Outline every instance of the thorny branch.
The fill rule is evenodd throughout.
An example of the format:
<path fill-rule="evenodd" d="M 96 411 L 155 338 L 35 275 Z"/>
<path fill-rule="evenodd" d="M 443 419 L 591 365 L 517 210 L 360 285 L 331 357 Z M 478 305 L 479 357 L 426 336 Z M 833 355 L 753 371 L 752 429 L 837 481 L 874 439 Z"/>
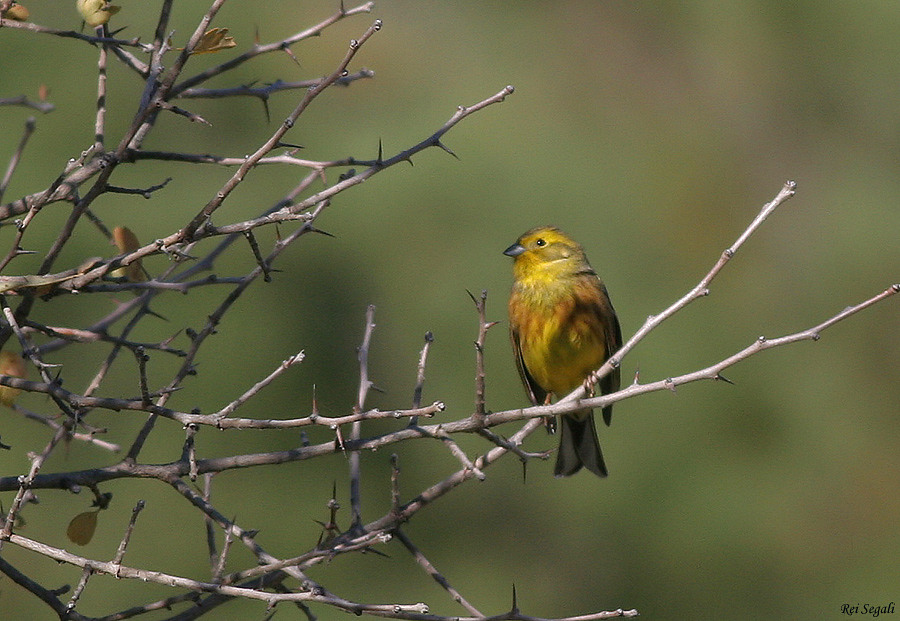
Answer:
<path fill-rule="evenodd" d="M 387 158 L 379 146 L 377 158 L 305 159 L 285 139 L 290 130 L 324 90 L 375 76 L 368 68 L 350 72 L 350 65 L 382 24 L 378 19 L 356 39 L 326 77 L 206 89 L 201 85 L 265 54 L 282 51 L 294 59 L 291 46 L 320 34 L 343 19 L 370 12 L 373 2 L 340 9 L 319 23 L 279 41 L 253 44 L 246 51 L 206 70 L 186 75 L 193 53 L 224 2 L 215 0 L 180 49 L 170 39 L 171 0 L 164 0 L 150 44 L 116 38 L 106 27 L 88 35 L 2 19 L 1 26 L 97 47 L 97 103 L 93 120 L 94 144 L 77 156 L 43 189 L 4 205 L 1 200 L 35 126 L 30 119 L 0 185 L 0 222 L 20 216 L 11 245 L 0 265 L 0 345 L 19 352 L 39 372 L 38 382 L 9 371 L 0 375 L 1 389 L 46 395 L 46 413 L 35 413 L 13 404 L 27 421 L 37 421 L 51 431 L 41 452 L 29 456 L 27 473 L 0 477 L 0 491 L 15 493 L 0 520 L 0 548 L 9 544 L 73 567 L 74 588 L 50 589 L 0 556 L 0 571 L 65 619 L 88 619 L 81 611 L 83 594 L 94 587 L 97 573 L 164 585 L 181 591 L 174 596 L 108 614 L 105 618 L 128 618 L 189 603 L 190 609 L 172 618 L 197 618 L 237 597 L 261 601 L 269 607 L 293 601 L 312 620 L 314 605 L 381 617 L 442 621 L 449 619 L 539 619 L 520 612 L 514 593 L 509 611 L 487 617 L 440 573 L 402 527 L 421 510 L 472 479 L 484 479 L 490 466 L 510 454 L 524 462 L 549 455 L 520 448 L 545 417 L 609 403 L 703 379 L 722 379 L 721 371 L 766 349 L 817 338 L 830 326 L 900 291 L 897 284 L 805 330 L 777 338 L 761 338 L 705 369 L 644 384 L 636 382 L 613 394 L 586 399 L 581 389 L 552 405 L 491 412 L 487 407 L 484 360 L 488 329 L 496 323 L 487 319 L 486 292 L 474 297 L 479 323 L 476 341 L 474 410 L 429 424 L 420 423 L 448 411 L 442 400 L 422 406 L 426 364 L 433 337 L 428 333 L 418 361 L 412 408 L 391 410 L 366 409 L 375 308 L 369 307 L 359 357 L 359 390 L 351 411 L 322 414 L 314 401 L 309 415 L 264 418 L 236 415 L 274 382 L 303 360 L 302 351 L 289 357 L 267 375 L 207 408 L 182 412 L 169 402 L 197 371 L 198 354 L 250 286 L 260 280 L 278 282 L 274 267 L 284 250 L 312 232 L 332 201 L 343 191 L 433 146 L 453 154 L 442 139 L 459 122 L 514 93 L 511 85 L 472 106 L 460 106 L 450 119 L 424 140 Z M 130 541 L 143 536 L 144 500 L 135 504 L 112 559 L 90 558 L 24 535 L 17 526 L 40 490 L 91 490 L 100 504 L 83 519 L 89 524 L 110 500 L 100 487 L 113 480 L 140 478 L 161 483 L 195 511 L 206 530 L 210 578 L 204 579 L 128 565 Z M 306 552 L 276 555 L 262 547 L 266 537 L 215 506 L 212 491 L 213 475 L 230 470 L 303 461 L 337 453 L 348 454 L 350 516 L 345 531 L 340 528 L 338 493 L 328 501 L 329 518 L 317 543 Z M 111 183 L 122 166 L 139 166 L 145 161 L 237 167 L 203 207 L 194 207 L 191 215 L 167 214 L 174 228 L 167 236 L 123 250 L 116 256 L 53 270 L 82 229 L 94 227 L 109 238 L 111 230 L 91 207 L 104 194 L 138 194 L 152 201 L 169 183 L 156 178 L 137 189 Z M 241 157 L 143 150 L 161 114 L 171 113 L 197 121 L 202 117 L 173 103 L 206 98 L 287 96 L 305 88 L 293 111 L 250 155 Z M 470 617 L 432 615 L 424 603 L 363 604 L 336 595 L 310 577 L 310 570 L 341 555 L 378 551 L 395 537 Z M 458 462 L 457 468 L 403 502 L 400 463 L 395 455 L 389 480 L 384 480 L 392 504 L 386 514 L 364 523 L 362 510 L 363 454 L 403 442 L 439 440 Z M 74 438 L 117 453 L 119 446 L 99 439 L 106 430 L 89 423 L 102 410 L 144 420 L 119 462 L 80 470 L 46 472 L 47 459 Z M 307 169 L 296 186 L 254 218 L 214 225 L 211 219 L 261 165 Z M 312 445 L 304 434 L 299 445 L 291 449 L 208 457 L 200 440 L 211 430 L 326 430 L 332 439 Z M 200 311 L 199 327 L 176 328 L 159 342 L 143 342 L 130 335 L 145 319 L 158 318 L 167 294 L 226 290 L 213 308 Z M 660 314 L 653 316 L 596 375 L 608 372 L 657 326 L 696 299 L 707 295 L 712 280 L 760 225 L 795 189 L 789 182 L 694 288 Z M 126 291 L 136 295 L 86 326 L 69 325 L 65 314 L 48 323 L 33 316 L 38 301 L 56 297 L 61 301 Z M 117 87 L 107 75 L 107 65 L 117 60 L 145 84 L 136 113 L 124 131 L 108 125 L 107 93 Z M 34 274 L 8 274 L 26 250 L 50 205 L 68 202 L 69 214 L 54 240 L 42 252 L 41 268 Z M 108 350 L 84 390 L 63 382 L 67 370 L 44 360 L 60 350 L 98 348 Z M 242 275 L 197 274 L 216 269 L 217 259 L 243 236 L 253 269 Z M 151 464 L 141 457 L 146 440 L 173 433 L 182 448 L 177 461 Z M 145 278 L 128 277 L 127 267 L 155 255 L 166 255 L 174 262 L 163 273 Z M 483 455 L 468 455 L 454 437 L 467 432 L 487 440 Z M 132 382 L 100 394 L 116 364 L 130 369 Z M 567 617 L 583 621 L 636 616 L 637 611 L 620 609 Z M 172 358 L 177 368 L 166 382 L 154 378 L 156 356 Z M 274 225 L 286 228 L 267 251 L 253 231 Z M 244 546 L 254 561 L 235 570 L 234 546 Z M 34 104 L 24 98 L 6 101 L 50 112 L 50 104 Z M 396 421 L 396 427 L 374 433 L 371 421 Z M 201 254 L 199 241 L 219 236 L 215 248 Z M 520 424 L 505 438 L 494 428 L 510 423 Z M 336 182 L 328 184 L 326 171 L 342 170 Z M 204 474 L 202 493 L 192 482 Z"/>

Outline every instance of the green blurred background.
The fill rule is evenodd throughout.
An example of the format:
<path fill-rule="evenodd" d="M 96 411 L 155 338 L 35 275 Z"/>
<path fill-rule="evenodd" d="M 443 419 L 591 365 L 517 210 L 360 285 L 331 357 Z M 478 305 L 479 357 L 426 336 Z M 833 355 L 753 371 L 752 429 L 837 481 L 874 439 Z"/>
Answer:
<path fill-rule="evenodd" d="M 283 255 L 272 284 L 256 283 L 228 315 L 199 358 L 199 373 L 171 402 L 175 408 L 214 411 L 299 349 L 308 358 L 243 410 L 243 416 L 284 418 L 308 414 L 314 386 L 323 412 L 345 414 L 354 402 L 365 306 L 378 306 L 369 372 L 384 394 L 373 394 L 369 405 L 388 408 L 409 406 L 424 332 L 434 332 L 424 398 L 449 404 L 440 421 L 466 416 L 472 408 L 476 317 L 466 291 L 488 290 L 488 318 L 503 321 L 511 273 L 503 249 L 531 226 L 553 222 L 579 239 L 606 282 L 627 336 L 693 286 L 788 178 L 798 181 L 798 193 L 766 223 L 714 282 L 711 294 L 663 325 L 624 360 L 622 377 L 652 381 L 720 361 L 761 335 L 774 337 L 809 327 L 899 281 L 900 8 L 892 2 L 484 2 L 381 0 L 372 14 L 353 17 L 294 48 L 300 67 L 283 54 L 257 59 L 209 86 L 313 78 L 331 71 L 347 47 L 377 17 L 385 24 L 350 66 L 373 68 L 376 78 L 326 92 L 288 135 L 309 159 L 374 158 L 379 139 L 389 156 L 432 134 L 460 104 L 473 104 L 512 83 L 514 96 L 467 119 L 445 138 L 459 161 L 434 148 L 340 195 L 317 223 L 336 237 L 308 236 Z M 652 619 L 837 619 L 843 606 L 900 601 L 900 442 L 897 302 L 891 299 L 824 332 L 822 340 L 762 353 L 726 373 L 736 384 L 702 383 L 617 404 L 614 426 L 600 431 L 611 477 L 553 480 L 550 463 L 532 463 L 523 484 L 519 462 L 510 460 L 420 513 L 406 530 L 450 582 L 487 615 L 508 609 L 514 583 L 523 612 L 558 617 L 622 607 Z M 38 117 L 38 128 L 5 200 L 43 189 L 92 139 L 97 51 L 78 41 L 0 30 L 0 96 L 31 95 L 44 83 L 57 111 Z M 347 507 L 346 459 L 333 458 L 223 474 L 214 480 L 213 502 L 246 528 L 260 529 L 259 543 L 283 558 L 314 546 L 333 480 Z M 136 500 L 148 501 L 125 563 L 205 579 L 208 575 L 202 522 L 186 502 L 159 483 L 124 481 L 102 487 L 115 495 L 92 543 L 78 553 L 110 559 Z M 109 225 L 128 223 L 145 241 L 168 233 L 202 206 L 233 172 L 216 167 L 144 163 L 119 169 L 112 182 L 143 187 L 174 177 L 152 200 L 107 194 L 94 208 Z M 165 114 L 144 148 L 238 156 L 254 151 L 302 95 L 283 92 L 270 100 L 271 122 L 257 101 L 243 99 L 181 102 L 213 123 L 211 129 Z M 390 557 L 345 555 L 311 574 L 340 596 L 377 603 L 425 601 L 438 614 L 463 614 L 397 544 L 386 545 Z M 420 441 L 364 456 L 364 520 L 381 516 L 389 506 L 389 452 L 399 453 L 406 499 L 457 467 L 445 449 Z M 336 1 L 228 3 L 213 24 L 230 28 L 242 51 L 254 40 L 274 41 L 332 15 Z M 304 173 L 297 168 L 256 169 L 215 218 L 217 224 L 250 218 L 276 202 Z M 88 495 L 43 491 L 40 505 L 26 508 L 23 534 L 65 548 L 65 523 L 89 505 Z M 226 288 L 159 298 L 154 307 L 171 321 L 148 321 L 135 338 L 160 339 L 187 324 L 198 330 Z M 488 407 L 498 410 L 525 405 L 503 323 L 487 340 Z M 83 614 L 103 614 L 173 594 L 162 587 L 95 577 L 78 605 Z M 202 432 L 197 439 L 201 457 L 296 447 L 298 432 Z M 26 450 L 41 450 L 49 432 L 7 411 L 2 414 L 2 475 L 27 472 Z M 34 317 L 51 324 L 81 326 L 114 308 L 115 295 L 44 302 Z M 110 65 L 109 143 L 114 145 L 133 113 L 142 85 L 114 61 Z M 3 555 L 50 587 L 78 582 L 79 572 L 6 545 Z M 71 390 L 83 389 L 107 349 L 98 345 L 55 353 Z M 0 581 L 0 617 L 53 618 L 35 599 L 6 579 Z M 53 472 L 114 463 L 118 457 L 76 442 L 44 466 Z M 159 3 L 124 2 L 113 26 L 129 25 L 123 36 L 151 37 Z M 31 19 L 45 26 L 79 28 L 71 1 L 30 0 Z M 184 431 L 164 420 L 142 456 L 152 463 L 178 459 Z M 59 268 L 114 251 L 85 223 Z M 0 162 L 14 152 L 28 109 L 0 107 Z M 96 411 L 92 423 L 110 428 L 109 440 L 128 445 L 143 417 Z M 137 393 L 133 360 L 123 358 L 101 394 Z M 69 210 L 51 205 L 25 241 L 40 249 Z M 176 3 L 175 42 L 191 33 L 205 3 Z M 222 275 L 246 272 L 254 262 L 245 245 L 237 244 L 215 270 Z M 263 604 L 237 601 L 214 612 L 209 619 L 263 618 Z M 150 359 L 151 380 L 164 383 L 176 364 L 158 353 Z M 186 75 L 229 57 L 225 53 L 194 58 Z M 52 414 L 50 402 L 28 395 L 22 405 Z M 243 548 L 233 547 L 231 569 L 252 562 Z M 556 441 L 539 433 L 527 445 L 536 451 Z M 24 257 L 8 273 L 25 273 L 38 262 Z M 146 262 L 152 274 L 168 267 L 164 257 Z M 463 439 L 472 455 L 487 449 L 483 442 Z M 315 608 L 321 619 L 342 618 L 335 610 Z M 274 618 L 303 618 L 286 605 Z M 14 229 L 2 228 L 0 246 L 7 248 Z"/>

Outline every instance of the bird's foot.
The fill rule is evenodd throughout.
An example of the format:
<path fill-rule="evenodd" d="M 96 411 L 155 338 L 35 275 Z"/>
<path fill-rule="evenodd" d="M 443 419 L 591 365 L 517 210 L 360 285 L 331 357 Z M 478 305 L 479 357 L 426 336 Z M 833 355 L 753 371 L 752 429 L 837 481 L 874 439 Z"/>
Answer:
<path fill-rule="evenodd" d="M 583 382 L 583 387 L 588 398 L 595 396 L 595 387 L 599 379 L 596 373 L 592 371 Z"/>

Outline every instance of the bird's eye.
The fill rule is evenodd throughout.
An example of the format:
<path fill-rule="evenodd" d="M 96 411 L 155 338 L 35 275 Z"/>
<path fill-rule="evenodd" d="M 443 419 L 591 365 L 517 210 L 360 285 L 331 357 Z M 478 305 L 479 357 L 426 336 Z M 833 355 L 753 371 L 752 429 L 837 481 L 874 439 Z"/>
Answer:
<path fill-rule="evenodd" d="M 546 243 L 544 239 L 540 238 L 535 241 L 537 246 L 542 247 L 546 245 Z"/>

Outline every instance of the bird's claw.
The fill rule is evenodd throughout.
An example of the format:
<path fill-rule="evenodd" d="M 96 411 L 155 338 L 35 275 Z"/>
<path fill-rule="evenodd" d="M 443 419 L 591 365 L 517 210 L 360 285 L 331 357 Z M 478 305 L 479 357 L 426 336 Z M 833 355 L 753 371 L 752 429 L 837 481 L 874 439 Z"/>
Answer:
<path fill-rule="evenodd" d="M 546 431 L 548 435 L 552 435 L 556 433 L 557 428 L 556 417 L 554 416 L 548 416 L 544 418 L 544 424 Z"/>
<path fill-rule="evenodd" d="M 595 397 L 595 386 L 599 379 L 596 374 L 597 373 L 591 372 L 583 382 L 583 387 L 588 397 Z"/>

